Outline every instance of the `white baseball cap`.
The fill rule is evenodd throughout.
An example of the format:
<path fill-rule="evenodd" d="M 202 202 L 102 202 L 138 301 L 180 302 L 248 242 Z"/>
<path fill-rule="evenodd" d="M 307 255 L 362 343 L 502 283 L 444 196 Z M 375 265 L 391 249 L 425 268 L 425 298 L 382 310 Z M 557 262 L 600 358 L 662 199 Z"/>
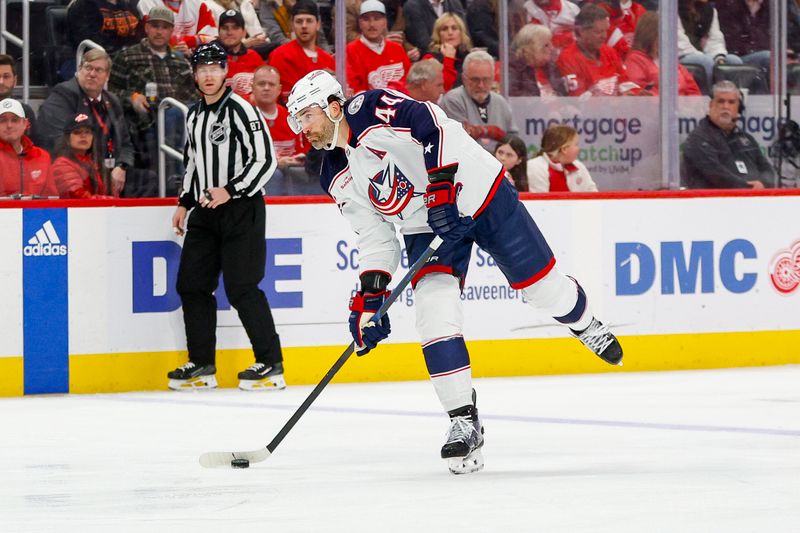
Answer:
<path fill-rule="evenodd" d="M 20 102 L 10 98 L 0 101 L 0 114 L 11 113 L 21 118 L 26 118 L 25 112 Z"/>
<path fill-rule="evenodd" d="M 360 9 L 359 16 L 364 15 L 371 12 L 378 12 L 386 16 L 386 9 L 384 4 L 379 0 L 366 0 L 361 3 Z"/>

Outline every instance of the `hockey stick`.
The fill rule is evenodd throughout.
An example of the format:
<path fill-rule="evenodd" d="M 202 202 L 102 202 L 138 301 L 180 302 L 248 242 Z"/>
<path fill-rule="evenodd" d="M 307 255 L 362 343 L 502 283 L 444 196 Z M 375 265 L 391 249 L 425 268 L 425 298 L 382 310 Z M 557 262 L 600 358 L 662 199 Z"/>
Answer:
<path fill-rule="evenodd" d="M 274 451 L 349 358 L 355 351 L 354 343 L 351 343 L 301 405 L 267 446 L 253 451 L 229 452 L 208 452 L 201 455 L 199 461 L 202 466 L 208 468 L 226 466 L 230 466 L 233 459 L 245 459 L 252 463 L 260 462 L 266 460 Z M 432 256 L 442 243 L 442 239 L 436 235 L 427 248 L 396 286 L 391 294 L 371 319 L 374 323 L 379 321 L 385 314 L 404 289 Z"/>

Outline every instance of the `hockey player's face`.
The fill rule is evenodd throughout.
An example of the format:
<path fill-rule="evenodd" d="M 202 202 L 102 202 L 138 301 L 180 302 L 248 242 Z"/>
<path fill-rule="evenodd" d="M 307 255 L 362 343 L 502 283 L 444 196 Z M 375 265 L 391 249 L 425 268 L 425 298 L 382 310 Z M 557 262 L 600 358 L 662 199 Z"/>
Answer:
<path fill-rule="evenodd" d="M 358 22 L 361 33 L 366 39 L 372 42 L 380 42 L 380 41 L 387 30 L 387 20 L 386 16 L 378 12 L 371 12 L 360 16 Z"/>
<path fill-rule="evenodd" d="M 315 105 L 307 108 L 298 113 L 297 118 L 302 127 L 302 132 L 315 149 L 323 149 L 333 142 L 334 124 L 320 107 Z"/>
<path fill-rule="evenodd" d="M 224 85 L 226 72 L 220 64 L 210 64 L 206 65 L 199 65 L 196 70 L 195 75 L 195 80 L 202 92 L 207 95 L 213 95 L 221 91 Z"/>

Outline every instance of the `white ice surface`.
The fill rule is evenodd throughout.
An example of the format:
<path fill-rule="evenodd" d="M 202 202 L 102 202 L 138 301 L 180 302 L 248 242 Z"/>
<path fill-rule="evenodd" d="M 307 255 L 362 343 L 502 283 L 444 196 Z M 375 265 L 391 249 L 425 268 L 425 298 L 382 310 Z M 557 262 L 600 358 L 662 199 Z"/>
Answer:
<path fill-rule="evenodd" d="M 770 368 L 476 380 L 479 410 L 486 426 L 485 471 L 453 477 L 438 454 L 447 424 L 429 382 L 329 386 L 269 459 L 246 470 L 202 469 L 196 460 L 203 451 L 255 449 L 268 443 L 312 388 L 292 387 L 278 393 L 248 393 L 232 390 L 185 393 L 137 393 L 13 398 L 0 400 L 0 532 L 292 532 L 296 531 L 435 532 L 796 532 L 800 531 L 800 366 Z"/>

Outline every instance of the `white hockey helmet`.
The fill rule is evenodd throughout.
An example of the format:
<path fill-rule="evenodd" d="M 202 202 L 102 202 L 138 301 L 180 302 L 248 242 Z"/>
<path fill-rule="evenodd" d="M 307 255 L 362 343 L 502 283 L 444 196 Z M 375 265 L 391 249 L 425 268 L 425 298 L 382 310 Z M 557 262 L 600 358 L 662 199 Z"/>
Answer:
<path fill-rule="evenodd" d="M 296 117 L 303 110 L 313 105 L 319 106 L 333 122 L 338 122 L 330 117 L 328 110 L 329 97 L 333 96 L 342 102 L 346 101 L 340 84 L 333 75 L 323 70 L 316 70 L 309 73 L 295 83 L 288 97 L 287 105 L 288 115 L 287 122 L 294 133 L 299 134 L 302 130 L 302 126 Z"/>

